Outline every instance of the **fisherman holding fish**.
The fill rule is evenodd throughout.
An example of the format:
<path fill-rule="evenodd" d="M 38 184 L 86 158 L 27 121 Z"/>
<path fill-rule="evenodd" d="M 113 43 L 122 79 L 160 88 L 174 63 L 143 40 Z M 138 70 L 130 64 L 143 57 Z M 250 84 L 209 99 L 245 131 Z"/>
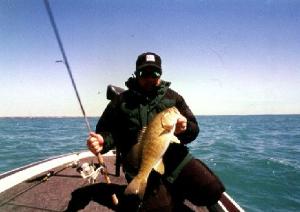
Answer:
<path fill-rule="evenodd" d="M 151 52 L 147 52 L 138 56 L 136 63 L 136 69 L 133 76 L 124 84 L 129 88 L 108 104 L 96 126 L 96 133 L 92 132 L 87 140 L 88 147 L 95 154 L 104 153 L 116 147 L 121 154 L 122 165 L 128 184 L 124 192 L 124 197 L 120 202 L 120 210 L 127 211 L 139 210 L 144 211 L 184 211 L 183 201 L 186 199 L 198 206 L 212 206 L 217 203 L 225 189 L 218 177 L 202 162 L 191 155 L 186 145 L 198 137 L 199 128 L 195 117 L 181 95 L 169 88 L 171 83 L 161 79 L 162 71 L 160 56 Z"/>

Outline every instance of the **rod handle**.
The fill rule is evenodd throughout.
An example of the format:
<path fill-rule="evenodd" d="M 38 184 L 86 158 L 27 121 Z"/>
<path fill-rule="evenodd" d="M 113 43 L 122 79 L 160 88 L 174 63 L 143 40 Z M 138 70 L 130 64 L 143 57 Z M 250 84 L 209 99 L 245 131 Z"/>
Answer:
<path fill-rule="evenodd" d="M 117 197 L 116 194 L 112 194 L 112 201 L 114 205 L 118 205 L 119 202 Z M 100 152 L 97 154 L 97 157 L 100 164 L 104 164 L 104 160 L 103 157 Z M 111 184 L 110 178 L 109 177 L 106 170 L 105 172 L 104 170 L 104 177 L 107 184 Z"/>

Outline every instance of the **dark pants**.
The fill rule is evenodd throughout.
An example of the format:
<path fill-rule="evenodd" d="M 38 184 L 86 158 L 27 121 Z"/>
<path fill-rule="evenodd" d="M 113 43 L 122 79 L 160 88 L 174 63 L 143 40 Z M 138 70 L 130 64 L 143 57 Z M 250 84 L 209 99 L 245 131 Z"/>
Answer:
<path fill-rule="evenodd" d="M 175 182 L 171 184 L 165 180 L 156 172 L 152 172 L 148 180 L 147 189 L 143 201 L 141 201 L 135 196 L 125 196 L 123 201 L 119 206 L 120 211 L 193 211 L 183 204 L 185 199 L 189 200 L 192 203 L 197 206 L 210 206 L 217 203 L 225 189 L 222 183 L 219 179 L 204 163 L 197 159 L 192 159 L 182 170 Z"/>
<path fill-rule="evenodd" d="M 204 163 L 197 159 L 192 159 L 182 170 L 175 182 L 171 184 L 166 183 L 166 185 L 169 189 L 171 191 L 172 195 L 175 199 L 182 200 L 187 199 L 195 205 L 200 206 L 209 206 L 215 204 L 220 199 L 221 195 L 225 190 L 225 189 L 222 183 L 219 179 Z"/>

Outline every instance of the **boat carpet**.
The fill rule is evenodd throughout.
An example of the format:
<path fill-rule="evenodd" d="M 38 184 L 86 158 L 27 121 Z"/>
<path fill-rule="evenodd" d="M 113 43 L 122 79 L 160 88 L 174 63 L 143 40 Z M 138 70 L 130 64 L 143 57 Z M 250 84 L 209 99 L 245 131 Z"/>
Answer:
<path fill-rule="evenodd" d="M 112 204 L 111 196 L 114 192 L 119 197 L 121 197 L 127 184 L 123 173 L 120 171 L 120 177 L 115 176 L 115 156 L 105 156 L 105 161 L 111 182 L 111 184 L 105 183 L 103 176 L 98 177 L 96 183 L 98 184 L 90 184 L 84 179 L 80 175 L 75 168 L 63 166 L 58 167 L 17 185 L 0 194 L 0 211 L 19 211 L 23 212 L 42 211 L 91 211 L 95 212 L 102 211 L 115 211 L 116 207 Z M 186 211 L 205 211 L 205 208 L 199 208 L 187 203 L 188 206 Z M 81 162 L 97 163 L 96 157 L 92 157 L 81 160 Z M 50 173 L 51 176 L 46 179 L 45 176 Z"/>

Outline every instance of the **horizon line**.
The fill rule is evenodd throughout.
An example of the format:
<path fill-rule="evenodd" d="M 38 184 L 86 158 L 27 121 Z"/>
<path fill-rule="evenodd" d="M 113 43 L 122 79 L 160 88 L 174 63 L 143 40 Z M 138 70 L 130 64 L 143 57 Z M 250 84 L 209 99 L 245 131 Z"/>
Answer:
<path fill-rule="evenodd" d="M 266 113 L 267 114 L 204 114 L 198 115 L 200 114 L 195 114 L 195 116 L 274 116 L 279 115 L 277 116 L 290 115 L 300 115 L 300 113 L 285 113 L 287 114 L 281 113 L 274 113 L 270 114 Z M 77 115 L 79 116 L 67 115 L 63 116 L 57 115 L 48 115 L 50 116 L 40 115 L 42 116 L 36 115 L 38 116 L 0 116 L 0 118 L 84 118 L 83 116 Z M 87 116 L 87 118 L 99 118 L 102 116 Z"/>

